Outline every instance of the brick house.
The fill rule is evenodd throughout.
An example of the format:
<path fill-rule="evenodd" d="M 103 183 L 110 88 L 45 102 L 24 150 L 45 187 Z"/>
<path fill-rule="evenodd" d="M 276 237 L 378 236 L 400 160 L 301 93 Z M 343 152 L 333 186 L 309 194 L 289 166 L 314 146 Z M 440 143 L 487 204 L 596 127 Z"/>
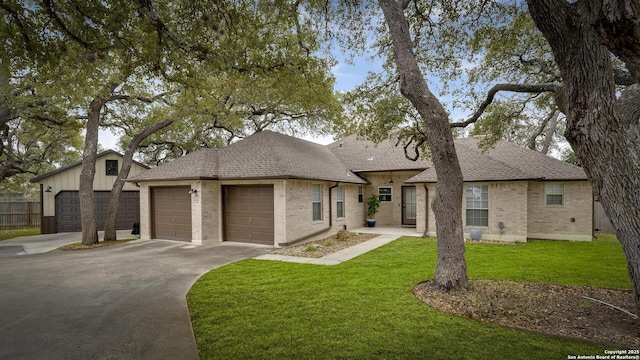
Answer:
<path fill-rule="evenodd" d="M 321 234 L 362 227 L 366 216 L 366 198 L 375 193 L 382 200 L 376 217 L 378 226 L 414 227 L 417 235 L 435 235 L 435 219 L 429 205 L 435 193 L 435 172 L 430 162 L 422 159 L 415 161 L 407 160 L 403 150 L 386 141 L 378 145 L 350 136 L 326 146 L 269 131 L 263 131 L 221 149 L 203 149 L 134 176 L 127 180 L 140 185 L 140 205 L 141 237 L 190 241 L 195 244 L 226 241 L 248 242 L 284 246 Z M 465 183 L 463 217 L 466 237 L 472 230 L 480 230 L 482 239 L 505 241 L 525 241 L 529 238 L 590 241 L 592 232 L 592 198 L 591 189 L 581 168 L 506 142 L 499 142 L 495 148 L 484 153 L 478 149 L 474 139 L 457 139 L 456 145 Z"/>

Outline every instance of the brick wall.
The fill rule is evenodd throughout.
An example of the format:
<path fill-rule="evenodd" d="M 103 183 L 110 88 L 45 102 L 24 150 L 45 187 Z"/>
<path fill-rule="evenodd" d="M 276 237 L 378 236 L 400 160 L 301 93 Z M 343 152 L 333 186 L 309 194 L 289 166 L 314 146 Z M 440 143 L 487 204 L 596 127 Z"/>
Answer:
<path fill-rule="evenodd" d="M 378 212 L 374 217 L 376 220 L 376 226 L 402 226 L 402 184 L 408 179 L 418 174 L 418 171 L 399 171 L 397 172 L 375 172 L 359 174 L 371 183 L 364 187 L 364 199 L 366 207 L 366 199 L 373 194 L 378 194 L 379 187 L 392 187 L 392 202 L 380 202 L 380 206 Z M 417 206 L 420 206 L 419 201 Z M 366 208 L 365 213 L 366 216 Z"/>
<path fill-rule="evenodd" d="M 587 181 L 564 182 L 564 198 L 565 202 L 563 206 L 549 206 L 545 204 L 545 182 L 520 181 L 510 182 L 477 183 L 479 185 L 485 184 L 489 186 L 489 223 L 487 227 L 464 227 L 465 238 L 470 238 L 470 232 L 472 228 L 481 230 L 482 239 L 501 241 L 526 241 L 526 238 L 583 241 L 590 241 L 592 224 L 592 200 L 591 189 Z M 427 194 L 421 184 L 417 186 L 418 210 L 417 228 L 418 232 L 423 232 L 425 228 L 425 215 L 428 223 L 427 234 L 431 236 L 436 236 L 435 217 L 430 206 L 435 194 L 435 184 L 427 184 L 429 200 L 428 210 L 422 208 L 421 203 Z M 466 226 L 466 202 L 463 196 L 463 207 L 462 212 L 463 222 Z M 500 220 L 505 224 L 502 233 L 498 227 Z M 467 185 L 475 183 L 465 183 L 465 191 Z"/>
<path fill-rule="evenodd" d="M 296 181 L 288 180 L 286 187 L 286 241 L 292 241 L 329 227 L 329 213 L 333 217 L 331 232 L 336 232 L 341 229 L 346 225 L 347 229 L 351 229 L 361 227 L 364 221 L 364 209 L 363 204 L 358 203 L 358 186 L 349 184 L 340 184 L 344 189 L 344 217 L 340 218 L 337 217 L 336 199 L 336 188 L 331 189 L 332 194 L 331 199 L 331 204 L 329 204 L 329 188 L 335 185 L 335 183 L 306 181 Z M 313 221 L 312 216 L 311 189 L 311 184 L 318 184 L 322 185 L 323 193 L 323 219 L 318 221 Z M 328 209 L 331 205 L 331 211 Z"/>
<path fill-rule="evenodd" d="M 521 181 L 517 182 L 472 183 L 464 183 L 465 193 L 468 185 L 487 185 L 489 193 L 489 218 L 487 227 L 473 226 L 466 226 L 466 202 L 465 195 L 463 195 L 463 218 L 465 238 L 470 238 L 470 230 L 475 229 L 481 230 L 482 235 L 482 239 L 498 241 L 516 241 L 525 242 L 527 235 L 527 181 Z M 498 227 L 500 221 L 505 225 L 502 230 Z"/>
<path fill-rule="evenodd" d="M 529 182 L 528 197 L 528 212 L 529 216 L 528 237 L 536 239 L 549 239 L 583 241 L 590 241 L 592 236 L 592 218 L 593 200 L 591 187 L 587 181 L 571 181 L 569 182 Z M 563 184 L 563 205 L 546 205 L 546 195 L 545 188 L 547 183 L 554 183 Z"/>

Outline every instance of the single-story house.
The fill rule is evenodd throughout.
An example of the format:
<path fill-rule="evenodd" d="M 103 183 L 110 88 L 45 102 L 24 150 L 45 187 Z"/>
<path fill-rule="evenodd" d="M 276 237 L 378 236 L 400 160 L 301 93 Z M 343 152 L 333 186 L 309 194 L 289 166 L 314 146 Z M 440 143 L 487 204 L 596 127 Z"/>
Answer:
<path fill-rule="evenodd" d="M 140 230 L 142 239 L 168 239 L 190 241 L 196 244 L 226 241 L 248 242 L 279 246 L 289 245 L 316 235 L 364 226 L 366 215 L 366 199 L 373 193 L 382 201 L 376 217 L 378 226 L 414 227 L 417 235 L 436 235 L 435 220 L 430 205 L 437 181 L 432 164 L 427 160 L 412 161 L 405 158 L 403 147 L 396 147 L 389 140 L 377 145 L 352 135 L 326 146 L 270 131 L 262 131 L 221 149 L 204 149 L 130 177 L 129 181 L 140 185 Z M 536 152 L 502 141 L 486 152 L 479 151 L 476 139 L 457 139 L 456 146 L 464 178 L 465 194 L 462 210 L 466 237 L 472 229 L 480 230 L 482 239 L 505 241 L 525 241 L 529 238 L 590 241 L 592 233 L 592 192 L 582 169 Z"/>
<path fill-rule="evenodd" d="M 41 233 L 46 234 L 62 232 L 81 232 L 81 216 L 79 194 L 79 183 L 82 161 L 78 161 L 55 170 L 32 178 L 31 183 L 40 183 L 41 223 Z M 104 230 L 104 221 L 113 185 L 122 166 L 123 155 L 113 150 L 108 150 L 98 153 L 96 163 L 96 171 L 94 181 L 94 192 L 98 225 L 98 230 Z M 140 208 L 139 201 L 139 188 L 133 183 L 125 183 L 118 212 L 117 229 L 132 229 L 134 223 L 139 221 Z M 150 168 L 145 165 L 134 161 L 130 171 L 130 176 L 134 176 Z"/>

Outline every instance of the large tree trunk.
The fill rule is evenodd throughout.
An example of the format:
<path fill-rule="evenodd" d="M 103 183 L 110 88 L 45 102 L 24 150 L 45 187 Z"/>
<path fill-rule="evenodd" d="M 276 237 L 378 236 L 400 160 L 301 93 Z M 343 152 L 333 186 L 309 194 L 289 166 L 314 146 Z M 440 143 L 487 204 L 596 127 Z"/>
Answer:
<path fill-rule="evenodd" d="M 133 162 L 133 156 L 140 143 L 147 137 L 155 132 L 172 124 L 173 121 L 167 119 L 150 125 L 140 132 L 136 134 L 128 145 L 123 156 L 123 162 L 113 186 L 110 197 L 105 222 L 105 226 L 104 241 L 117 241 L 116 233 L 117 213 L 120 202 L 121 195 L 125 180 L 128 176 Z"/>
<path fill-rule="evenodd" d="M 392 40 L 396 65 L 400 76 L 400 87 L 402 94 L 410 100 L 423 119 L 427 138 L 437 176 L 436 194 L 432 206 L 435 216 L 437 230 L 438 256 L 434 281 L 439 288 L 445 290 L 468 288 L 468 283 L 462 221 L 463 180 L 454 144 L 447 113 L 439 101 L 430 91 L 419 68 L 413 51 L 408 22 L 405 16 L 401 3 L 391 0 L 379 0 Z"/>
<path fill-rule="evenodd" d="M 89 106 L 88 118 L 86 126 L 85 142 L 81 172 L 79 180 L 79 192 L 81 213 L 82 235 L 82 244 L 87 245 L 92 245 L 98 243 L 97 226 L 97 221 L 93 185 L 95 174 L 95 167 L 97 155 L 98 138 L 101 109 L 105 103 L 104 99 L 98 96 L 92 100 Z"/>
<path fill-rule="evenodd" d="M 606 43 L 597 30 L 597 24 L 602 21 L 604 9 L 611 12 L 621 10 L 616 2 L 604 1 L 608 6 L 600 4 L 600 8 L 591 2 L 568 3 L 555 0 L 528 0 L 530 12 L 537 25 L 549 42 L 563 77 L 566 102 L 567 127 L 565 136 L 578 156 L 593 187 L 595 195 L 599 196 L 606 213 L 614 226 L 626 258 L 637 304 L 640 311 L 640 109 L 638 98 L 637 84 L 626 89 L 621 97 L 617 99 L 610 51 L 602 43 Z M 628 49 L 639 48 L 636 44 Z M 632 71 L 634 65 L 627 63 Z M 640 50 L 635 57 L 640 59 Z"/>

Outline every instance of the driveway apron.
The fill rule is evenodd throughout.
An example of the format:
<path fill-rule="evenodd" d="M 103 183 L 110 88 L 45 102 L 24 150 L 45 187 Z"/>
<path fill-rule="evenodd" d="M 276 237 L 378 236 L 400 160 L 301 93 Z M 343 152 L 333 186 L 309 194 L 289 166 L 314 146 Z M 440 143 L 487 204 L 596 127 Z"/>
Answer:
<path fill-rule="evenodd" d="M 84 251 L 75 251 L 0 258 L 0 359 L 197 359 L 198 355 L 186 302 L 186 294 L 194 282 L 207 271 L 225 264 L 267 253 L 271 248 L 228 243 L 207 247 L 198 247 L 180 242 L 140 240 L 118 246 Z"/>

